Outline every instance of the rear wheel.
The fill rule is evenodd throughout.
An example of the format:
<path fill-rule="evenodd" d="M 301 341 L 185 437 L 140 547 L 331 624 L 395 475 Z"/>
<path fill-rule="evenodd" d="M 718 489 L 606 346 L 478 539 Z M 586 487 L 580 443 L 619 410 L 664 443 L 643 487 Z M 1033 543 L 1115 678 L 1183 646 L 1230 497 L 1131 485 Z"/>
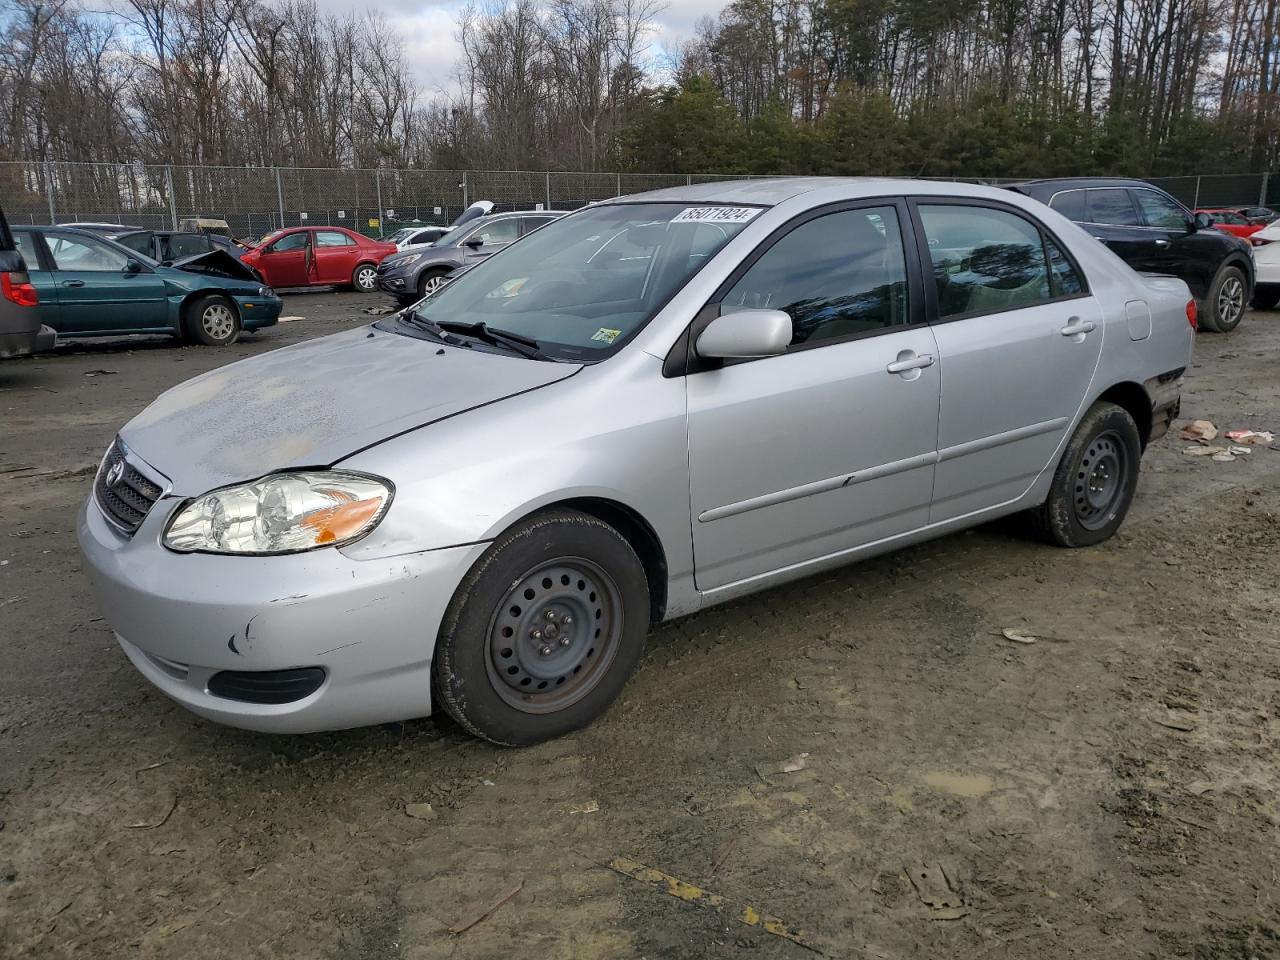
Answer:
<path fill-rule="evenodd" d="M 1200 322 L 1200 327 L 1213 332 L 1230 332 L 1238 326 L 1243 316 L 1247 300 L 1246 292 L 1247 288 L 1245 275 L 1240 268 L 1233 266 L 1226 266 L 1219 271 L 1210 290 Z"/>
<path fill-rule="evenodd" d="M 376 289 L 377 283 L 377 274 L 375 265 L 368 263 L 362 263 L 357 266 L 353 272 L 352 279 L 352 284 L 355 289 L 362 292 L 370 292 Z"/>
<path fill-rule="evenodd" d="M 1047 500 L 1031 514 L 1039 533 L 1049 541 L 1065 547 L 1087 546 L 1099 543 L 1111 537 L 1122 523 L 1132 502 L 1137 483 L 1142 446 L 1137 427 L 1130 413 L 1115 404 L 1100 402 L 1090 408 L 1072 436 L 1056 470 Z"/>
<path fill-rule="evenodd" d="M 648 626 L 649 600 L 645 571 L 633 548 L 615 529 L 592 517 L 570 510 L 538 516 L 508 531 L 491 546 L 464 579 L 448 609 L 439 636 L 433 668 L 435 698 L 454 719 L 472 734 L 503 745 L 530 745 L 585 726 L 608 707 L 642 656 Z"/>
<path fill-rule="evenodd" d="M 1255 309 L 1264 310 L 1275 309 L 1280 302 L 1280 285 L 1267 285 L 1265 286 L 1256 286 L 1252 300 L 1252 305 Z"/>
<path fill-rule="evenodd" d="M 183 320 L 184 331 L 189 341 L 210 346 L 225 346 L 236 342 L 241 331 L 241 322 L 235 304 L 227 297 L 215 293 L 195 298 L 187 304 Z"/>

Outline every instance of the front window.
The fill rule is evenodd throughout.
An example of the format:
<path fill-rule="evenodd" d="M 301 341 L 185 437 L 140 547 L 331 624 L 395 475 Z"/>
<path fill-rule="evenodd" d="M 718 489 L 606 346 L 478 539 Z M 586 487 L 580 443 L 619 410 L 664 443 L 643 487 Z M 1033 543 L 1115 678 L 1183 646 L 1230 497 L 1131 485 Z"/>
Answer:
<path fill-rule="evenodd" d="M 286 252 L 294 250 L 300 250 L 306 247 L 308 237 L 305 231 L 285 235 L 267 247 L 266 252 L 275 253 Z"/>
<path fill-rule="evenodd" d="M 1152 190 L 1141 189 L 1133 191 L 1148 226 L 1163 228 L 1186 229 L 1189 220 L 1181 206 L 1171 199 Z"/>
<path fill-rule="evenodd" d="M 515 218 L 509 218 L 482 224 L 474 233 L 467 238 L 468 241 L 480 240 L 484 245 L 509 243 L 518 238 L 519 221 Z"/>
<path fill-rule="evenodd" d="M 760 208 L 681 203 L 601 204 L 550 224 L 466 271 L 417 305 L 417 313 L 438 324 L 484 324 L 537 340 L 547 354 L 560 359 L 601 359 L 639 330 L 704 263 L 760 212 Z M 407 333 L 405 326 L 385 320 L 378 325 Z"/>
<path fill-rule="evenodd" d="M 55 262 L 55 270 L 67 271 L 120 272 L 126 268 L 130 256 L 121 249 L 113 247 L 95 239 L 67 234 L 46 234 L 45 239 Z"/>

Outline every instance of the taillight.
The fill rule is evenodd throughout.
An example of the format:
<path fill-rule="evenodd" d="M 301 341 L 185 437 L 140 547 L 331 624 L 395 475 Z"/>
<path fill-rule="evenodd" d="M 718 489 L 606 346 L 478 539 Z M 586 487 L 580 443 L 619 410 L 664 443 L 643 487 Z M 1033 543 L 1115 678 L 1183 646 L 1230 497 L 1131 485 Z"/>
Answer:
<path fill-rule="evenodd" d="M 1273 242 L 1271 239 L 1260 237 L 1255 235 L 1248 238 L 1250 243 L 1255 247 L 1261 247 Z"/>
<path fill-rule="evenodd" d="M 1193 330 L 1198 330 L 1198 315 L 1196 301 L 1193 299 L 1189 299 L 1186 305 L 1186 314 L 1188 322 Z"/>
<path fill-rule="evenodd" d="M 0 272 L 0 294 L 6 299 L 21 306 L 38 306 L 38 295 L 36 289 L 30 282 L 27 273 Z"/>

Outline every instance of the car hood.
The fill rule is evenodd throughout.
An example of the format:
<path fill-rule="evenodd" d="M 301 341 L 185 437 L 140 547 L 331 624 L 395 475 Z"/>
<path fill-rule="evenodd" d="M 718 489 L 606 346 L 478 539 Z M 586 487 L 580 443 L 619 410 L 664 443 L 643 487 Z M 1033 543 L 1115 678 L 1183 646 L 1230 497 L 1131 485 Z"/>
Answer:
<path fill-rule="evenodd" d="M 285 468 L 328 466 L 369 446 L 418 427 L 562 380 L 581 370 L 580 364 L 542 362 L 475 349 L 459 348 L 366 327 L 276 350 L 211 371 L 166 391 L 121 430 L 121 438 L 134 453 L 171 480 L 174 494 L 188 497 Z"/>
<path fill-rule="evenodd" d="M 180 259 L 171 262 L 168 268 L 202 275 L 241 281 L 254 284 L 261 284 L 261 279 L 255 270 L 230 253 L 219 248 Z"/>
<path fill-rule="evenodd" d="M 462 259 L 460 248 L 453 246 L 440 247 L 434 245 L 420 249 L 416 248 L 408 250 L 389 256 L 382 261 L 388 271 L 399 268 L 409 257 L 417 256 L 420 257 L 408 265 L 407 269 L 415 270 L 426 264 L 439 263 L 456 263 Z"/>

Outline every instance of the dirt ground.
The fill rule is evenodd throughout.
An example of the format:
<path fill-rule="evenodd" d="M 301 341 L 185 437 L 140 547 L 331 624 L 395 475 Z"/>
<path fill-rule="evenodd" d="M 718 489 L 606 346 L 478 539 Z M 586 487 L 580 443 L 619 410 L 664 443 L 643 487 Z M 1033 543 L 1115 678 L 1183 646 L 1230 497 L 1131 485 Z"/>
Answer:
<path fill-rule="evenodd" d="M 72 523 L 97 461 L 118 427 L 166 387 L 222 363 L 371 320 L 359 311 L 380 298 L 331 293 L 289 297 L 286 313 L 304 316 L 221 351 L 143 339 L 64 345 L 52 356 L 0 364 L 0 957 L 81 958 L 762 958 L 1223 958 L 1280 957 L 1280 450 L 1261 448 L 1231 464 L 1190 457 L 1172 435 L 1149 450 L 1135 508 L 1119 536 L 1099 548 L 1068 552 L 1029 542 L 1010 523 L 979 529 L 729 604 L 656 630 L 641 668 L 608 716 L 573 738 L 514 752 L 474 742 L 441 718 L 292 739 L 233 731 L 193 717 L 156 692 L 128 663 L 96 611 L 79 568 Z M 1230 428 L 1280 429 L 1280 313 L 1253 313 L 1233 335 L 1200 337 L 1182 412 Z M 1033 645 L 1006 640 L 1003 628 L 1040 637 Z"/>

